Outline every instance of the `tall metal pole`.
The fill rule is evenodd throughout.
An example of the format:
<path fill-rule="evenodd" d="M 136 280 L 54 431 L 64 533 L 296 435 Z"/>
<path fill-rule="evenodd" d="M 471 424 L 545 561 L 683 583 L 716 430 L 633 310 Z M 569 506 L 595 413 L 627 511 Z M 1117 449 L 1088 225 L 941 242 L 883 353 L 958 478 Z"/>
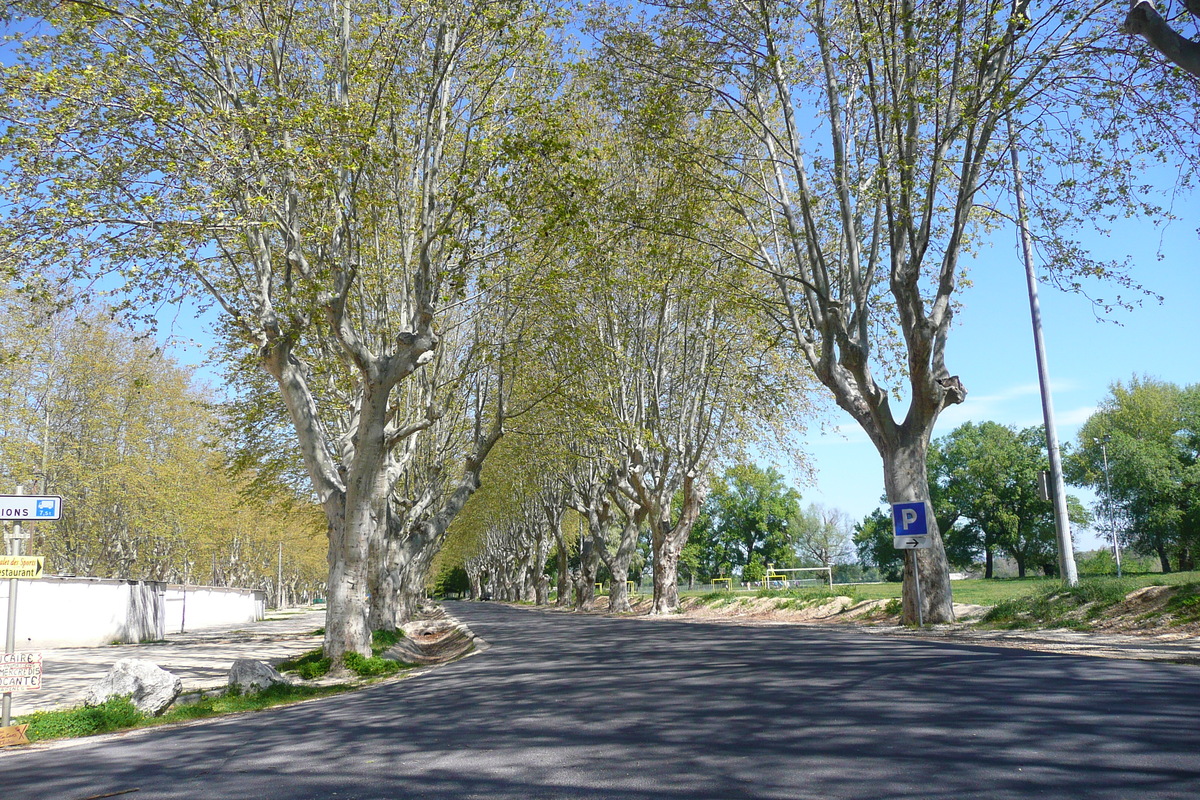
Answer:
<path fill-rule="evenodd" d="M 283 542 L 279 541 L 278 558 L 277 589 L 276 608 L 278 609 L 283 607 L 283 594 L 282 583 L 283 561 Z"/>
<path fill-rule="evenodd" d="M 1110 437 L 1106 435 L 1099 440 L 1102 448 L 1106 490 L 1106 503 L 1109 521 L 1110 531 L 1112 537 L 1117 575 L 1119 579 L 1122 575 L 1121 552 L 1116 530 L 1115 519 L 1113 512 L 1108 460 L 1106 447 Z"/>
<path fill-rule="evenodd" d="M 916 549 L 907 551 L 911 556 L 914 568 L 914 582 L 916 590 L 916 604 L 919 628 L 923 627 L 923 622 L 922 603 L 919 572 L 919 560 Z"/>
<path fill-rule="evenodd" d="M 15 633 L 17 592 L 18 582 L 17 578 L 11 578 L 9 582 L 9 589 L 5 650 L 6 656 L 15 653 Z M 12 535 L 7 537 L 8 555 L 13 556 L 21 555 L 22 530 L 20 521 L 14 521 Z M 2 705 L 0 705 L 0 727 L 8 727 L 11 723 L 11 713 L 12 695 L 11 691 L 3 694 Z M 19 484 L 16 488 L 16 496 L 24 495 L 24 486 Z"/>
<path fill-rule="evenodd" d="M 1025 202 L 1016 146 L 1010 117 L 1006 119 L 1010 143 L 1009 149 L 1015 188 L 1019 230 L 1026 276 L 1037 364 L 1051 475 L 1060 572 L 1062 578 L 1070 587 L 1078 584 L 1078 578 L 1074 556 L 1058 440 L 1049 385 L 1048 371 L 1043 338 L 1035 268 L 1033 263 L 1032 246 L 1025 213 Z"/>

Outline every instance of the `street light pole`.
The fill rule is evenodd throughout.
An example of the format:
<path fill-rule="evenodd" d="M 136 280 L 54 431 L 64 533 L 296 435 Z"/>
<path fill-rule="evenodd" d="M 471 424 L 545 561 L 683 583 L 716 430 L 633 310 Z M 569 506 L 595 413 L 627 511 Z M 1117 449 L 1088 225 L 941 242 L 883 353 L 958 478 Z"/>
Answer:
<path fill-rule="evenodd" d="M 1014 184 L 1020 242 L 1026 275 L 1036 359 L 1053 493 L 1053 503 L 1060 576 L 1069 587 L 1077 585 L 1078 579 L 1066 499 L 1059 445 L 1049 384 L 1048 369 L 1044 343 L 1035 269 L 1033 262 L 1031 238 L 1026 220 L 1025 202 L 1017 151 L 1010 117 L 1007 124 L 1010 142 L 1009 151 Z"/>
<path fill-rule="evenodd" d="M 1110 436 L 1106 435 L 1098 439 L 1093 440 L 1101 445 L 1102 450 L 1106 492 L 1106 504 L 1109 520 L 1110 532 L 1112 537 L 1117 574 L 1117 578 L 1122 576 L 1121 552 L 1115 524 L 1115 518 L 1113 512 L 1109 468 L 1107 456 L 1107 444 L 1110 440 Z"/>

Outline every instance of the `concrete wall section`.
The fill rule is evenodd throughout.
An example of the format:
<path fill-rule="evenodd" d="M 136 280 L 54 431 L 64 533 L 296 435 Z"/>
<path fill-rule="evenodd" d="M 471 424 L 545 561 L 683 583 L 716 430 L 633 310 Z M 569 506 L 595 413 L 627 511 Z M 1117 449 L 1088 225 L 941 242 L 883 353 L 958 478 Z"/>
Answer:
<path fill-rule="evenodd" d="M 17 596 L 16 645 L 17 650 L 50 647 L 107 645 L 113 642 L 133 642 L 160 637 L 154 614 L 155 599 L 153 587 L 130 581 L 49 577 L 36 580 L 18 580 Z M 0 582 L 0 608 L 7 609 L 10 581 L 4 580 Z M 6 618 L 0 619 L 0 629 L 7 635 Z"/>
<path fill-rule="evenodd" d="M 19 651 L 55 647 L 98 646 L 116 642 L 129 643 L 162 639 L 169 634 L 222 625 L 248 623 L 265 617 L 264 593 L 251 590 L 170 586 L 160 582 L 81 578 L 46 577 L 38 580 L 18 580 L 15 648 Z M 7 611 L 10 580 L 0 580 L 0 642 L 7 634 Z"/>
<path fill-rule="evenodd" d="M 165 628 L 168 634 L 223 625 L 249 623 L 262 619 L 265 615 L 265 595 L 261 592 L 216 587 L 167 585 L 164 596 Z"/>

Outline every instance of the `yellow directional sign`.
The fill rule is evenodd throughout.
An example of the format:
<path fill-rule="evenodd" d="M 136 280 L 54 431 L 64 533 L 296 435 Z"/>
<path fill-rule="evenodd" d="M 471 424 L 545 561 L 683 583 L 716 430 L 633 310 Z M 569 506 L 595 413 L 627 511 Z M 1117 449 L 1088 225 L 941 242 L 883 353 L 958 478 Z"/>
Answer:
<path fill-rule="evenodd" d="M 0 728 L 0 748 L 15 745 L 28 744 L 29 740 L 26 736 L 26 730 L 29 724 L 22 724 L 18 725 L 10 726 Z"/>
<path fill-rule="evenodd" d="M 0 579 L 22 578 L 29 579 L 41 578 L 44 570 L 44 556 L 0 556 Z"/>

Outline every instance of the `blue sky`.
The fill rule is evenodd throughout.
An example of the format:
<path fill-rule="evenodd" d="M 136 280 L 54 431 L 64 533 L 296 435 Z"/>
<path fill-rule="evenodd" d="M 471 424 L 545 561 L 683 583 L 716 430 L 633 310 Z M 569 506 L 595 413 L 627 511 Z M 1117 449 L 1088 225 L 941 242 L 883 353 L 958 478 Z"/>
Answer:
<path fill-rule="evenodd" d="M 1060 441 L 1074 441 L 1079 428 L 1116 381 L 1144 374 L 1183 385 L 1200 382 L 1200 237 L 1190 226 L 1196 224 L 1196 195 L 1177 201 L 1175 211 L 1186 219 L 1160 231 L 1142 221 L 1125 221 L 1108 237 L 1094 237 L 1088 245 L 1110 257 L 1133 256 L 1133 278 L 1164 298 L 1161 304 L 1149 298 L 1139 308 L 1102 315 L 1087 298 L 1042 284 L 1039 289 L 1054 407 Z M 965 421 L 991 421 L 1023 427 L 1042 423 L 1042 417 L 1026 284 L 1015 233 L 1010 229 L 996 231 L 990 248 L 982 250 L 970 265 L 973 286 L 965 290 L 947 348 L 947 369 L 961 377 L 969 392 L 966 402 L 943 413 L 934 435 L 943 436 Z M 838 430 L 809 437 L 807 447 L 816 469 L 816 484 L 800 487 L 805 500 L 840 508 L 859 520 L 876 507 L 883 490 L 882 466 L 875 449 L 852 421 L 835 407 L 828 419 Z M 1099 541 L 1092 531 L 1076 531 L 1076 544 L 1079 549 L 1097 548 Z M 1090 503 L 1094 497 L 1087 491 L 1068 486 L 1068 490 Z M 1103 298 L 1110 287 L 1098 286 L 1095 291 Z"/>

